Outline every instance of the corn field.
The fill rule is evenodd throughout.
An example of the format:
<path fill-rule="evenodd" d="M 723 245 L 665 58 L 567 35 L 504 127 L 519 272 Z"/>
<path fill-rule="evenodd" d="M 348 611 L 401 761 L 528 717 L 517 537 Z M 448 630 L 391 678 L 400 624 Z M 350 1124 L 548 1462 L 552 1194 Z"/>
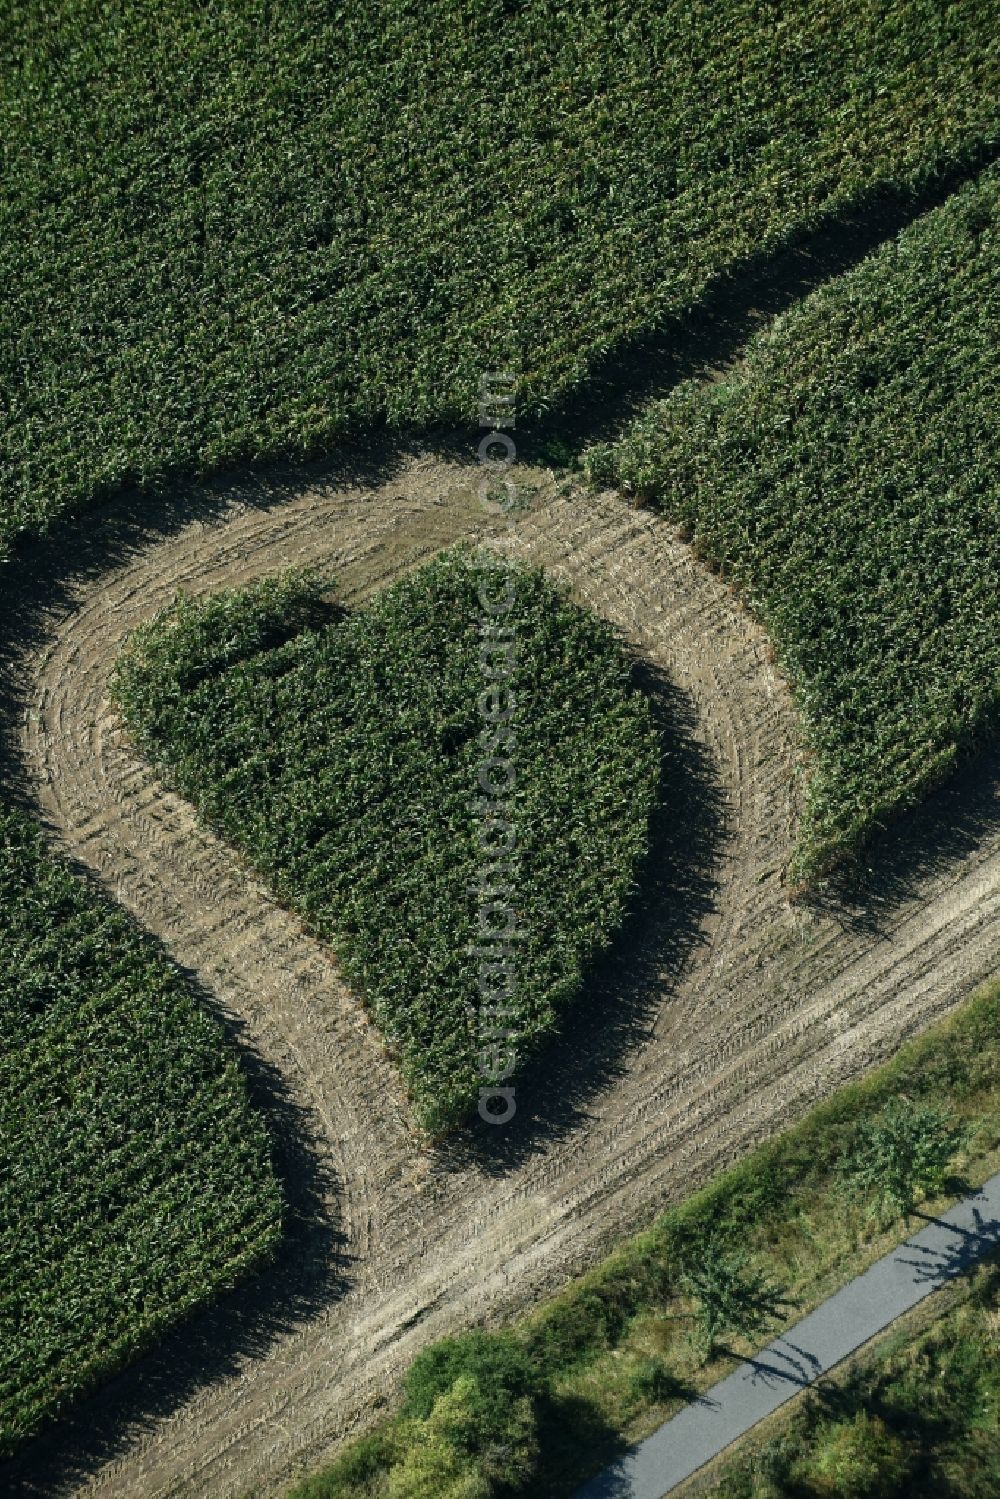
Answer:
<path fill-rule="evenodd" d="M 78 1396 L 145 1347 L 178 1318 L 203 1305 L 269 1257 L 281 1231 L 282 1205 L 263 1122 L 248 1103 L 245 1081 L 216 1024 L 202 1011 L 171 965 L 124 918 L 46 854 L 41 837 L 15 812 L 0 816 L 0 1184 L 0 1452 L 9 1451 Z"/>
<path fill-rule="evenodd" d="M 345 618 L 234 662 L 233 642 L 259 640 L 262 610 L 271 629 L 282 603 L 301 616 L 319 582 L 291 575 L 201 602 L 183 598 L 132 637 L 118 668 L 114 689 L 136 740 L 210 823 L 237 846 L 316 933 L 330 941 L 396 1055 L 422 1124 L 436 1132 L 456 1124 L 475 1107 L 479 1084 L 478 890 L 490 868 L 483 847 L 479 778 L 489 736 L 480 713 L 480 587 L 495 594 L 511 578 L 516 659 L 507 687 L 515 709 L 508 755 L 517 778 L 508 803 L 515 851 L 505 879 L 517 932 L 516 972 L 505 1025 L 520 1064 L 532 1057 L 580 992 L 585 972 L 621 924 L 647 847 L 649 822 L 659 783 L 662 753 L 647 698 L 629 683 L 629 668 L 610 628 L 571 603 L 539 573 L 510 569 L 459 549 L 443 555 Z"/>
<path fill-rule="evenodd" d="M 73 5 L 3 5 L 0 110 L 4 189 L 0 210 L 0 545 L 114 489 L 240 462 L 327 451 L 376 422 L 419 428 L 471 418 L 482 368 L 519 369 L 518 412 L 552 409 L 583 380 L 601 354 L 693 307 L 713 282 L 886 191 L 904 197 L 995 146 L 998 39 L 991 6 L 908 0 L 777 0 L 763 8 L 746 0 L 605 0 L 574 7 L 495 0 L 271 5 L 252 0 L 216 12 L 181 0 L 129 0 L 113 9 L 88 0 Z M 502 188 L 472 191 L 501 172 Z"/>
<path fill-rule="evenodd" d="M 809 780 L 797 868 L 807 880 L 860 847 L 891 815 L 919 801 L 996 722 L 1000 693 L 1000 481 L 996 419 L 996 333 L 1000 323 L 1000 173 L 992 168 L 849 273 L 813 294 L 752 343 L 738 371 L 724 384 L 686 383 L 643 415 L 620 443 L 590 449 L 589 477 L 650 496 L 693 533 L 695 547 L 738 584 L 771 633 L 797 695 L 809 757 Z"/>

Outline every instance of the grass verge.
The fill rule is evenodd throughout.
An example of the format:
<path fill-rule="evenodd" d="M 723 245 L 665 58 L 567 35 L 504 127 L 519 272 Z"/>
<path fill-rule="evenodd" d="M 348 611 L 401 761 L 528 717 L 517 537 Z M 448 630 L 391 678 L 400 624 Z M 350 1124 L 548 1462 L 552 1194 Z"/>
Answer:
<path fill-rule="evenodd" d="M 857 1359 L 841 1377 L 822 1381 L 822 1386 L 773 1420 L 766 1440 L 751 1438 L 707 1480 L 687 1486 L 690 1493 L 713 1494 L 718 1499 L 944 1499 L 993 1499 L 1000 1490 L 1000 1312 L 1000 1269 L 995 1259 L 985 1262 L 965 1282 L 936 1293 L 933 1306 L 903 1320 L 902 1325 Z"/>
<path fill-rule="evenodd" d="M 545 1305 L 501 1332 L 472 1334 L 468 1350 L 450 1363 L 451 1377 L 440 1380 L 438 1399 L 453 1390 L 458 1366 L 471 1379 L 487 1363 L 483 1342 L 518 1348 L 530 1370 L 534 1423 L 531 1442 L 521 1434 L 522 1469 L 497 1481 L 479 1461 L 478 1439 L 488 1454 L 499 1440 L 496 1428 L 473 1426 L 456 1435 L 434 1499 L 526 1493 L 534 1499 L 568 1499 L 578 1485 L 632 1441 L 646 1434 L 692 1396 L 729 1372 L 735 1362 L 804 1314 L 912 1231 L 899 1215 L 872 1216 L 866 1205 L 844 1195 L 841 1165 L 857 1147 L 866 1123 L 897 1099 L 950 1110 L 963 1129 L 964 1142 L 940 1194 L 924 1202 L 924 1211 L 934 1212 L 1000 1166 L 1000 982 L 981 990 L 951 1018 L 937 1025 L 860 1083 L 839 1091 L 798 1123 L 670 1211 Z M 697 1307 L 684 1289 L 683 1266 L 717 1244 L 749 1253 L 751 1272 L 780 1287 L 787 1307 L 770 1318 L 755 1342 L 733 1335 L 706 1360 L 695 1330 Z M 291 1491 L 294 1499 L 417 1499 L 423 1491 L 407 1472 L 408 1453 L 430 1432 L 415 1426 L 410 1407 L 347 1450 L 336 1464 Z M 427 1381 L 419 1358 L 407 1381 L 407 1398 Z"/>

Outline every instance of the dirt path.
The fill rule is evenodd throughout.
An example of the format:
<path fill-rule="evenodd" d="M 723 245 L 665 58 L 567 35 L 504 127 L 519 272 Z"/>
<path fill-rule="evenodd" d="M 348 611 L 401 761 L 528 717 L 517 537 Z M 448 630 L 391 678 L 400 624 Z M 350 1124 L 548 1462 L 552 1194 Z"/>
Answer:
<path fill-rule="evenodd" d="M 1000 928 L 1000 834 L 985 816 L 967 827 L 960 863 L 943 856 L 925 878 L 912 876 L 904 849 L 888 872 L 905 888 L 874 926 L 789 907 L 783 877 L 796 821 L 795 717 L 762 635 L 662 522 L 607 495 L 560 494 L 551 482 L 514 527 L 483 512 L 473 493 L 477 472 L 421 456 L 381 487 L 314 488 L 264 508 L 239 496 L 62 589 L 17 665 L 20 764 L 43 821 L 238 1022 L 242 1040 L 278 1074 L 336 1188 L 325 1205 L 343 1238 L 346 1290 L 309 1314 L 290 1318 L 263 1350 L 234 1356 L 228 1369 L 141 1423 L 125 1451 L 88 1469 L 83 1433 L 83 1477 L 59 1483 L 60 1439 L 37 1445 L 9 1474 L 16 1492 L 223 1499 L 279 1494 L 290 1479 L 332 1454 L 343 1434 L 363 1424 L 419 1345 L 447 1331 L 518 1308 L 593 1259 L 598 1251 L 847 1078 L 856 1076 L 993 972 Z M 131 753 L 108 703 L 106 685 L 121 637 L 184 586 L 202 592 L 306 560 L 331 564 L 355 598 L 462 535 L 483 539 L 568 581 L 579 599 L 613 620 L 671 679 L 691 719 L 691 744 L 711 768 L 725 816 L 703 913 L 682 928 L 658 978 L 660 997 L 586 1090 L 577 1087 L 570 1050 L 552 1065 L 551 1096 L 534 1099 L 543 1122 L 500 1169 L 488 1160 L 433 1161 L 413 1135 L 396 1077 L 329 957 Z M 927 826 L 943 851 L 952 814 L 945 807 Z M 53 598 L 52 578 L 38 577 L 38 597 Z M 604 1030 L 596 1021 L 586 1042 L 599 1051 Z"/>

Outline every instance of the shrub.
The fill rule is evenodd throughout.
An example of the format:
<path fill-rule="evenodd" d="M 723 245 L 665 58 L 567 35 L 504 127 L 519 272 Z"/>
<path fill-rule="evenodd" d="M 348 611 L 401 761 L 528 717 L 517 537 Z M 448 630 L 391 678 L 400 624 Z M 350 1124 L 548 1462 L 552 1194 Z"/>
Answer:
<path fill-rule="evenodd" d="M 438 1340 L 416 1356 L 406 1376 L 404 1414 L 426 1420 L 437 1400 L 463 1378 L 473 1381 L 478 1401 L 482 1401 L 482 1418 L 485 1423 L 501 1424 L 505 1408 L 524 1397 L 532 1396 L 538 1389 L 539 1375 L 523 1345 L 509 1334 L 475 1330 L 458 1337 Z"/>
<path fill-rule="evenodd" d="M 729 1331 L 752 1339 L 765 1328 L 780 1304 L 781 1299 L 777 1289 L 764 1277 L 748 1269 L 750 1255 L 724 1246 L 716 1235 L 710 1234 L 689 1250 L 682 1260 L 678 1280 L 679 1287 L 696 1301 L 696 1326 L 705 1359 L 713 1353 L 719 1332 Z"/>
<path fill-rule="evenodd" d="M 838 1499 L 893 1499 L 905 1492 L 903 1486 L 911 1471 L 911 1455 L 904 1441 L 889 1429 L 880 1417 L 861 1410 L 846 1422 L 832 1423 L 818 1433 L 810 1459 L 808 1484 L 813 1494 Z"/>
<path fill-rule="evenodd" d="M 917 1103 L 905 1098 L 891 1099 L 873 1118 L 862 1121 L 853 1143 L 845 1152 L 839 1164 L 847 1191 L 870 1199 L 878 1212 L 887 1209 L 909 1219 L 920 1196 L 941 1192 L 947 1170 L 965 1135 L 950 1110 L 933 1103 Z"/>
<path fill-rule="evenodd" d="M 497 1339 L 491 1348 L 486 1335 L 470 1335 L 451 1346 L 437 1345 L 428 1353 L 444 1350 L 449 1357 L 435 1361 L 433 1371 L 418 1368 L 424 1355 L 418 1356 L 407 1377 L 407 1410 L 422 1409 L 433 1388 L 434 1392 L 430 1412 L 404 1422 L 401 1444 L 406 1455 L 391 1471 L 386 1492 L 390 1499 L 434 1499 L 446 1495 L 451 1499 L 489 1499 L 499 1487 L 518 1489 L 533 1471 L 537 1455 L 536 1423 L 533 1398 L 538 1383 L 522 1354 L 509 1340 Z"/>

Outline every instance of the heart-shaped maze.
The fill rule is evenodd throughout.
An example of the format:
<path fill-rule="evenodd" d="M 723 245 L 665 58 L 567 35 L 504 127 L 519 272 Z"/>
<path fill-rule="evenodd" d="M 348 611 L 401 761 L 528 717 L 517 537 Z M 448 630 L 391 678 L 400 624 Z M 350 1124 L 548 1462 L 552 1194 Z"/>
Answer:
<path fill-rule="evenodd" d="M 132 733 L 181 793 L 254 864 L 279 896 L 331 945 L 399 1062 L 421 1124 L 436 1134 L 479 1109 L 485 1118 L 509 1118 L 517 1074 L 580 994 L 586 972 L 620 927 L 645 854 L 663 755 L 648 699 L 632 682 L 627 658 L 611 627 L 572 602 L 544 574 L 515 567 L 489 552 L 448 551 L 353 611 L 321 609 L 321 581 L 292 574 L 197 602 L 183 596 L 133 636 L 118 666 L 114 689 Z"/>

